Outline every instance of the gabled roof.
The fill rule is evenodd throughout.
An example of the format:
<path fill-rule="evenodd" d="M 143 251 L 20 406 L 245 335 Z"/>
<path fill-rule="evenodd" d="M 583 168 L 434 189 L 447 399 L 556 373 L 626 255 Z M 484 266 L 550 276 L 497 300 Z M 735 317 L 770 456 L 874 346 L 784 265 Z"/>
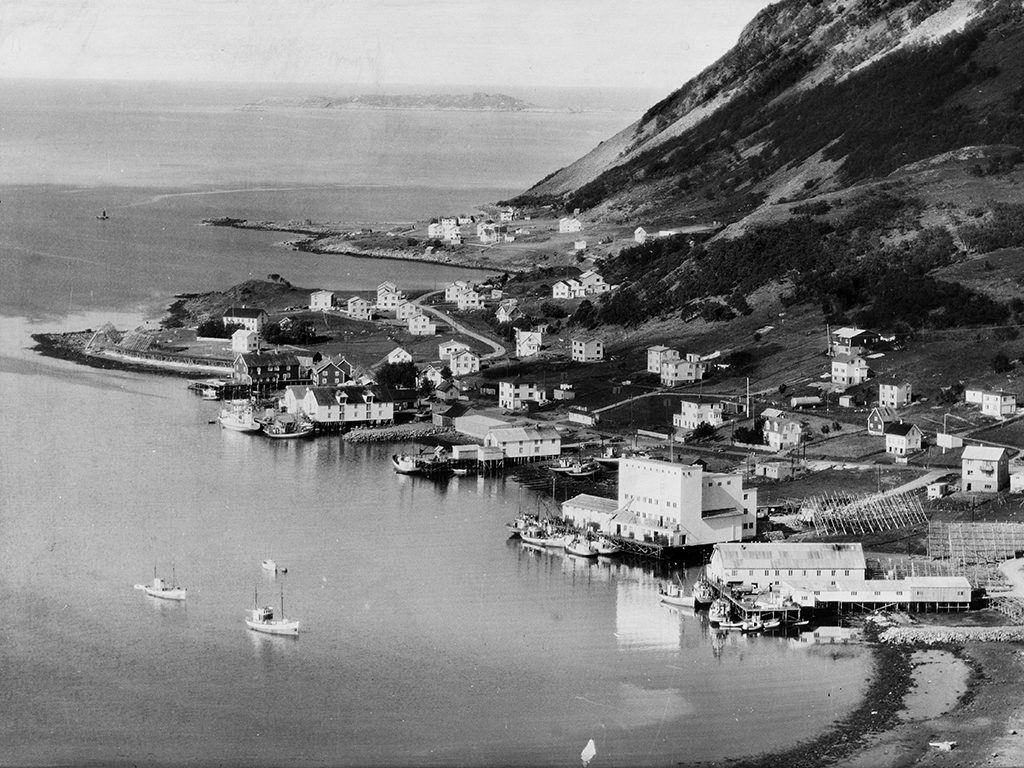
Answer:
<path fill-rule="evenodd" d="M 254 352 L 250 353 L 240 353 L 235 359 L 241 358 L 248 367 L 257 366 L 280 365 L 298 365 L 299 361 L 296 355 L 288 353 L 278 352 Z"/>
<path fill-rule="evenodd" d="M 1000 461 L 1006 453 L 1006 448 L 986 446 L 968 446 L 963 449 L 962 460 Z"/>
<path fill-rule="evenodd" d="M 899 417 L 894 409 L 886 407 L 875 407 L 869 414 L 869 419 L 877 414 L 883 422 L 892 421 Z"/>
<path fill-rule="evenodd" d="M 501 443 L 512 442 L 521 442 L 529 440 L 541 440 L 560 439 L 559 435 L 554 429 L 543 427 L 504 427 L 490 430 L 489 434 L 493 440 Z"/>
<path fill-rule="evenodd" d="M 858 355 L 846 354 L 844 353 L 833 357 L 833 362 L 836 362 L 844 364 L 852 364 L 858 361 L 861 364 L 865 364 L 864 358 Z"/>
<path fill-rule="evenodd" d="M 778 543 L 754 544 L 725 543 L 715 545 L 713 556 L 717 553 L 726 569 L 856 569 L 865 569 L 866 563 L 861 543 L 801 543 L 779 542 Z"/>
<path fill-rule="evenodd" d="M 891 422 L 886 425 L 884 431 L 885 435 L 908 436 L 914 429 L 921 430 L 913 424 L 901 422 Z"/>

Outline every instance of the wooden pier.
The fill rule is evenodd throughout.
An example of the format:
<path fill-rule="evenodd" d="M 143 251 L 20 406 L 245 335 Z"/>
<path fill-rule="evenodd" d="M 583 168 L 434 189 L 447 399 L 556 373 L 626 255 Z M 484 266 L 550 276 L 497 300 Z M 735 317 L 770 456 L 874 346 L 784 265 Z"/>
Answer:
<path fill-rule="evenodd" d="M 780 593 L 769 593 L 771 599 L 768 603 L 760 601 L 747 592 L 741 592 L 733 589 L 726 584 L 711 582 L 713 588 L 719 597 L 729 602 L 733 614 L 739 616 L 743 621 L 780 619 L 785 624 L 800 620 L 802 609 L 799 605 L 791 601 L 783 601 Z M 760 592 L 758 598 L 764 595 Z"/>

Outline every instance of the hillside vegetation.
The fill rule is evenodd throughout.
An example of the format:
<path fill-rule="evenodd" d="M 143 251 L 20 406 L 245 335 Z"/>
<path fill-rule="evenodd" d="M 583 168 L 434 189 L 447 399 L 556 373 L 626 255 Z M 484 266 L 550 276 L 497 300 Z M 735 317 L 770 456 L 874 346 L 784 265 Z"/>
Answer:
<path fill-rule="evenodd" d="M 857 0 L 850 2 L 783 2 L 767 8 L 750 24 L 735 49 L 680 90 L 653 106 L 632 129 L 634 141 L 594 177 L 585 179 L 563 168 L 518 198 L 519 203 L 540 202 L 587 210 L 597 218 L 667 220 L 684 212 L 734 219 L 790 193 L 796 176 L 798 196 L 840 189 L 862 180 L 884 176 L 906 164 L 967 145 L 1024 145 L 1024 11 L 1019 3 L 994 0 L 988 2 Z M 937 39 L 916 31 L 929 26 L 948 33 Z"/>

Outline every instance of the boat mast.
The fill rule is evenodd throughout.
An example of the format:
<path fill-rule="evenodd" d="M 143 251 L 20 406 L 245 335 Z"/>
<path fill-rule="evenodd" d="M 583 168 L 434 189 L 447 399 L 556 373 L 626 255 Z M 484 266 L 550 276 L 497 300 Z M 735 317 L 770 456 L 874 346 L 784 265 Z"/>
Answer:
<path fill-rule="evenodd" d="M 281 617 L 282 621 L 285 617 L 284 608 L 283 587 L 282 585 L 280 594 L 281 606 Z"/>

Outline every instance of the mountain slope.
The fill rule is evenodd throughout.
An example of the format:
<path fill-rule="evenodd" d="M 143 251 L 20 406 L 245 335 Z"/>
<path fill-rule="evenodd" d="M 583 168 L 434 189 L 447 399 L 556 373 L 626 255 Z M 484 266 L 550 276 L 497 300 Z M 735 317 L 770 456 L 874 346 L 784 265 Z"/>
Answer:
<path fill-rule="evenodd" d="M 1024 10 L 1019 0 L 825 0 L 817 2 L 786 0 L 763 10 L 745 29 L 737 45 L 718 62 L 656 105 L 638 121 L 568 167 L 554 173 L 519 197 L 520 202 L 548 202 L 590 210 L 590 217 L 620 221 L 672 221 L 685 214 L 737 219 L 768 203 L 836 190 L 865 179 L 883 176 L 904 165 L 968 145 L 1024 143 Z"/>

